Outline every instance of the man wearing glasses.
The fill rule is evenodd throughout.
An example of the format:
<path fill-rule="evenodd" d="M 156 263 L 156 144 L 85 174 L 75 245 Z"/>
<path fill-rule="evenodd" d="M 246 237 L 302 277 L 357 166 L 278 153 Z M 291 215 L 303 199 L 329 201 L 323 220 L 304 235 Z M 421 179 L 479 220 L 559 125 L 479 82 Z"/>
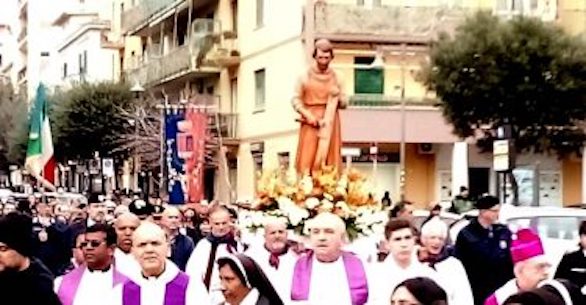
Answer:
<path fill-rule="evenodd" d="M 114 268 L 113 259 L 114 252 L 116 245 L 116 232 L 111 226 L 104 224 L 95 224 L 87 229 L 85 233 L 85 240 L 80 243 L 86 265 L 80 266 L 62 277 L 57 278 L 55 282 L 55 289 L 63 305 L 85 305 L 100 304 L 104 298 L 112 291 L 115 286 L 129 280 Z"/>

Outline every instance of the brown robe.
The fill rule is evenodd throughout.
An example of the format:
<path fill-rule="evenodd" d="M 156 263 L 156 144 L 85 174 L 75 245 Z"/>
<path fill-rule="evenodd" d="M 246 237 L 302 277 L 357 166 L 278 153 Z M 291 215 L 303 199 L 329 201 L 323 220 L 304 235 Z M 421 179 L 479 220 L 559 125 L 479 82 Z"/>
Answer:
<path fill-rule="evenodd" d="M 339 81 L 339 77 L 332 69 L 328 69 L 325 73 L 319 73 L 316 67 L 312 67 L 307 73 L 298 83 L 293 101 L 293 107 L 298 112 L 303 109 L 310 112 L 318 121 L 323 119 L 328 101 L 332 95 L 339 97 L 338 108 L 345 108 L 346 101 L 342 93 L 342 87 Z M 298 173 L 303 175 L 310 174 L 317 170 L 321 170 L 315 162 L 319 139 L 318 136 L 319 128 L 302 122 L 300 127 L 298 148 L 296 156 L 296 168 Z M 333 123 L 328 153 L 325 162 L 327 166 L 333 166 L 339 170 L 342 168 L 341 148 L 342 146 L 340 120 L 339 111 L 336 111 Z"/>

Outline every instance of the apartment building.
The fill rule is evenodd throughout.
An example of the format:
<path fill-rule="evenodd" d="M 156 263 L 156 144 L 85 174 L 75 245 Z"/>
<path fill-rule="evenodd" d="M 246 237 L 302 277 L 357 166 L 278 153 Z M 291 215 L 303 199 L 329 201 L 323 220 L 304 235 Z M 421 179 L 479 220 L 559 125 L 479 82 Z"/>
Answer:
<path fill-rule="evenodd" d="M 16 35 L 17 33 L 17 21 L 18 21 L 16 12 L 17 6 L 17 0 L 8 0 L 3 4 L 4 10 L 0 14 L 0 81 L 4 83 L 14 83 L 16 80 L 16 74 L 13 68 L 17 57 Z"/>
<path fill-rule="evenodd" d="M 227 158 L 226 162 L 211 162 L 206 169 L 204 175 L 206 198 L 211 199 L 220 195 L 223 200 L 231 200 L 229 187 L 220 190 L 214 187 L 222 184 L 236 185 L 236 158 L 238 143 L 236 135 L 237 119 L 237 81 L 240 58 L 236 23 L 238 7 L 241 1 L 225 0 L 116 0 L 115 5 L 120 17 L 113 25 L 123 37 L 125 43 L 122 59 L 123 77 L 129 84 L 139 84 L 146 89 L 147 96 L 156 98 L 163 104 L 177 108 L 189 103 L 189 107 L 199 107 L 206 110 L 210 115 L 210 126 L 215 128 L 215 133 L 221 140 L 220 145 L 225 149 L 218 158 Z M 226 174 L 232 183 L 225 183 L 225 177 L 220 177 L 219 167 L 227 163 L 230 168 Z"/>
<path fill-rule="evenodd" d="M 54 47 L 55 55 L 45 72 L 50 74 L 51 81 L 50 85 L 64 89 L 83 82 L 118 81 L 120 76 L 120 51 L 124 46 L 119 36 L 113 34 L 111 29 L 115 6 L 112 1 L 92 0 L 68 0 L 63 5 L 61 11 L 52 22 L 52 26 L 59 38 Z"/>
<path fill-rule="evenodd" d="M 416 76 L 429 53 L 429 41 L 442 31 L 452 31 L 469 14 L 481 9 L 490 11 L 504 18 L 520 15 L 532 16 L 560 25 L 573 34 L 584 33 L 586 7 L 576 1 L 520 0 L 337 0 L 320 1 L 305 0 L 255 0 L 239 5 L 237 25 L 241 58 L 237 76 L 237 108 L 240 121 L 247 124 L 239 124 L 238 174 L 237 193 L 240 198 L 254 196 L 254 171 L 293 165 L 297 144 L 297 126 L 290 102 L 296 78 L 308 67 L 314 39 L 328 37 L 335 45 L 334 67 L 344 75 L 345 92 L 350 96 L 350 107 L 342 112 L 342 135 L 346 152 L 353 165 L 369 174 L 378 196 L 389 190 L 394 201 L 400 199 L 401 195 L 421 206 L 452 198 L 461 186 L 469 186 L 474 193 L 495 192 L 500 189 L 490 154 L 481 154 L 470 139 L 457 139 L 435 105 L 437 100 L 433 92 L 428 92 Z M 532 200 L 536 195 L 542 205 L 569 204 L 586 200 L 586 174 L 584 160 L 578 157 L 563 159 L 539 155 L 520 155 L 517 160 L 518 174 L 531 177 L 532 185 L 521 185 L 522 200 Z M 377 56 L 385 63 L 382 69 L 363 69 L 374 61 Z"/>

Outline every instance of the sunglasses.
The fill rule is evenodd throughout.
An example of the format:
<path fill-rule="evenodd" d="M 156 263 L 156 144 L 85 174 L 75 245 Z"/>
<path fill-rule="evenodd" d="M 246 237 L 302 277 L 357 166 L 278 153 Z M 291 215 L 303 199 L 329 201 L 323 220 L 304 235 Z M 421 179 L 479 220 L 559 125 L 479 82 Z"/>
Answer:
<path fill-rule="evenodd" d="M 99 246 L 106 241 L 102 241 L 92 240 L 90 241 L 86 241 L 82 242 L 79 244 L 79 248 L 84 248 L 88 246 L 89 245 L 93 248 L 97 248 Z"/>

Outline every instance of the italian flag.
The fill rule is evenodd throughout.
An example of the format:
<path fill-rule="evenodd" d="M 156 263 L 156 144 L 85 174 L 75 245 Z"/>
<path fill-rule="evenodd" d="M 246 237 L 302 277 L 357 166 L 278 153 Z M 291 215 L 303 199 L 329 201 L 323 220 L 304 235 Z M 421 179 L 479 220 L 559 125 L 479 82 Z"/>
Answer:
<path fill-rule="evenodd" d="M 34 177 L 38 178 L 42 178 L 54 185 L 55 177 L 55 166 L 54 151 L 50 126 L 49 119 L 47 115 L 47 102 L 46 89 L 41 83 L 37 90 L 36 98 L 30 116 L 30 129 L 25 166 Z"/>

